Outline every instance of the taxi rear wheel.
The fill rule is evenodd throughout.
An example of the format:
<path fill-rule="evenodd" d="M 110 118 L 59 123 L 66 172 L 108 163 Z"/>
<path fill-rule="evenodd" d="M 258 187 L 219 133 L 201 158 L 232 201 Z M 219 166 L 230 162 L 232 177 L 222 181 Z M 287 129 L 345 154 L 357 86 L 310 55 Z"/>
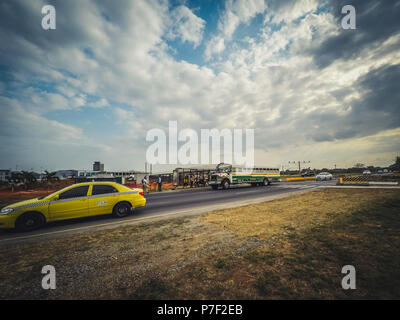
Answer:
<path fill-rule="evenodd" d="M 35 212 L 27 212 L 22 215 L 17 219 L 16 224 L 16 228 L 17 230 L 26 232 L 27 231 L 32 231 L 37 229 L 41 227 L 45 224 L 45 219 L 42 214 Z"/>
<path fill-rule="evenodd" d="M 131 213 L 132 206 L 127 202 L 120 202 L 114 207 L 113 211 L 113 215 L 116 217 L 124 217 Z"/>

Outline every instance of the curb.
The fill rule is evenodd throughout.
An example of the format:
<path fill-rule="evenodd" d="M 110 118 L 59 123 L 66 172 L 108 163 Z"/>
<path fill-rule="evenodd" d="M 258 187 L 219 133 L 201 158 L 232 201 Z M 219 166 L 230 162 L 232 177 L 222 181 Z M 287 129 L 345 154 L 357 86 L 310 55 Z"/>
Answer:
<path fill-rule="evenodd" d="M 301 181 L 314 180 L 317 178 L 315 177 L 300 177 L 298 178 L 286 178 L 287 183 L 288 182 L 293 181 Z"/>

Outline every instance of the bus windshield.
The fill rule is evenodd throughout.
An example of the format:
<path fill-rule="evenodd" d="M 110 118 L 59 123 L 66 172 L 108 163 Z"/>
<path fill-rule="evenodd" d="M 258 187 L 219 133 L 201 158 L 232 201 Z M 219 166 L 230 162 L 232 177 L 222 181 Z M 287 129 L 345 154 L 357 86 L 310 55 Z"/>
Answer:
<path fill-rule="evenodd" d="M 221 164 L 217 166 L 216 171 L 218 173 L 230 173 L 232 169 L 232 166 L 231 165 Z"/>

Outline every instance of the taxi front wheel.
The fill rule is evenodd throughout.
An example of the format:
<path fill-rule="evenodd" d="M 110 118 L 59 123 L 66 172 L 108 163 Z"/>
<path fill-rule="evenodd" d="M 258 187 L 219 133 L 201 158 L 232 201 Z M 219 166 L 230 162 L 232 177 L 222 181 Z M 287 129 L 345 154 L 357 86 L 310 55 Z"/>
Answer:
<path fill-rule="evenodd" d="M 41 227 L 45 224 L 45 219 L 42 214 L 35 212 L 27 212 L 22 215 L 17 219 L 16 224 L 16 229 L 19 231 L 27 232 L 28 231 L 32 231 L 37 229 Z"/>
<path fill-rule="evenodd" d="M 132 208 L 130 204 L 126 202 L 120 202 L 114 207 L 113 211 L 113 215 L 116 217 L 124 217 L 128 215 L 131 211 Z"/>

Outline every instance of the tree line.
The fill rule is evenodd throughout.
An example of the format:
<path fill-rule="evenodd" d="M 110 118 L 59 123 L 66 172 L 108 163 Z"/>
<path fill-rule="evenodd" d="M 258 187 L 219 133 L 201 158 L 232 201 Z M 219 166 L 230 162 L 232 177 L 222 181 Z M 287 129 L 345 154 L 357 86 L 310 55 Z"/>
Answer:
<path fill-rule="evenodd" d="M 12 191 L 14 191 L 15 186 L 19 185 L 23 185 L 25 189 L 28 189 L 28 187 L 37 183 L 36 173 L 35 173 L 31 171 L 13 171 L 15 172 L 11 172 L 10 177 L 8 177 L 8 183 L 11 187 Z M 54 181 L 58 181 L 59 177 L 57 176 L 55 170 L 54 172 L 50 172 L 46 170 L 42 176 L 41 177 L 41 181 L 45 182 L 49 185 Z"/>

